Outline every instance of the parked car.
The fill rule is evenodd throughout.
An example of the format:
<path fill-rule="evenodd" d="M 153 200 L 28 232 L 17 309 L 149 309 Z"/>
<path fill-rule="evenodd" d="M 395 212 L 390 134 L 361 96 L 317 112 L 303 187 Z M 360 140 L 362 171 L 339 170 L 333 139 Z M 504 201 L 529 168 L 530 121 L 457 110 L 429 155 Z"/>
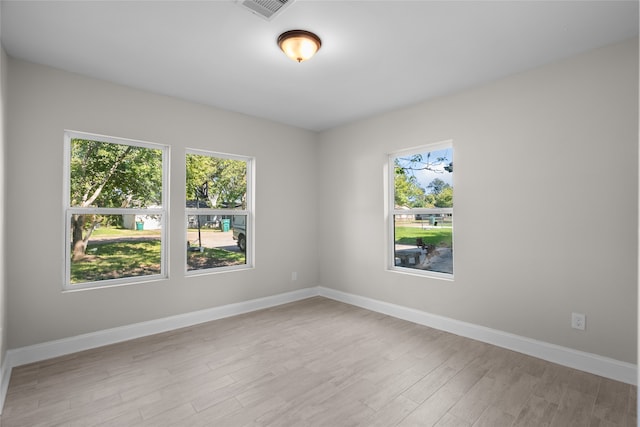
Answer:
<path fill-rule="evenodd" d="M 237 244 L 241 251 L 246 251 L 246 215 L 234 215 L 231 219 L 231 223 L 233 239 L 237 241 Z"/>

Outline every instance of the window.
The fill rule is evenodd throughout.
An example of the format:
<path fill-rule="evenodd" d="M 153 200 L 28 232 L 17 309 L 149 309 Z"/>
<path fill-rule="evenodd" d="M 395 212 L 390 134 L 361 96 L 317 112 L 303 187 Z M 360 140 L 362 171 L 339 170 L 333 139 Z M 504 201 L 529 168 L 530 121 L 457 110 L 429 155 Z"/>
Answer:
<path fill-rule="evenodd" d="M 166 174 L 168 146 L 70 131 L 65 131 L 65 267 L 64 288 L 68 290 L 119 284 L 166 277 L 165 241 L 166 201 Z"/>
<path fill-rule="evenodd" d="M 252 180 L 252 159 L 244 157 L 193 150 L 189 150 L 186 155 L 186 231 L 187 271 L 193 273 L 214 272 L 250 267 L 252 250 Z"/>
<path fill-rule="evenodd" d="M 393 154 L 389 157 L 390 183 L 390 223 L 391 249 L 390 266 L 392 270 L 407 271 L 437 277 L 451 278 L 453 274 L 453 149 L 451 141 L 422 147 Z"/>

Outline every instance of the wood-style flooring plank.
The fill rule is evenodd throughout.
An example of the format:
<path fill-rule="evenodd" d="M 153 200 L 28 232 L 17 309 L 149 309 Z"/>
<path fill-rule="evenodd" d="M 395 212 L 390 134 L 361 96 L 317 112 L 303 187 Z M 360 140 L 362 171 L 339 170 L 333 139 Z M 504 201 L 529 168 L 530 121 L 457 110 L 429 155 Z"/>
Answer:
<path fill-rule="evenodd" d="M 301 301 L 18 367 L 13 370 L 0 423 L 3 427 L 22 426 L 224 426 L 302 427 L 307 426 L 439 426 L 473 427 L 550 426 L 635 426 L 637 421 L 637 391 L 636 387 L 539 360 L 532 357 L 320 297 Z"/>

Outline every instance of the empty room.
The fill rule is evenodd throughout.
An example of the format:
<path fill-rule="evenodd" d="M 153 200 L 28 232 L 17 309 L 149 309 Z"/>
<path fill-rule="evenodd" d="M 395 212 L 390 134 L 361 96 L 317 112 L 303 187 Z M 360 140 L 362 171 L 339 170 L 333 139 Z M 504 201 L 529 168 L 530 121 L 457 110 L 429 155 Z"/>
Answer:
<path fill-rule="evenodd" d="M 354 1 L 278 0 L 155 1 L 0 1 L 0 425 L 6 426 L 637 426 L 638 268 L 639 3 L 635 1 Z"/>

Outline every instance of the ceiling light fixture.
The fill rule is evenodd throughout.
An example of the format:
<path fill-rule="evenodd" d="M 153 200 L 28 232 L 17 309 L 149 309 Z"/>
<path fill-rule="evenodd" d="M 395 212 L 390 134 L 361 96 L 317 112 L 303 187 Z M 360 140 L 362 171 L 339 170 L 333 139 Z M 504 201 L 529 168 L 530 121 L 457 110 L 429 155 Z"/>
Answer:
<path fill-rule="evenodd" d="M 279 36 L 277 42 L 282 51 L 290 58 L 295 61 L 300 62 L 310 59 L 321 47 L 321 41 L 318 36 L 308 31 L 302 30 L 291 30 L 283 33 Z"/>

